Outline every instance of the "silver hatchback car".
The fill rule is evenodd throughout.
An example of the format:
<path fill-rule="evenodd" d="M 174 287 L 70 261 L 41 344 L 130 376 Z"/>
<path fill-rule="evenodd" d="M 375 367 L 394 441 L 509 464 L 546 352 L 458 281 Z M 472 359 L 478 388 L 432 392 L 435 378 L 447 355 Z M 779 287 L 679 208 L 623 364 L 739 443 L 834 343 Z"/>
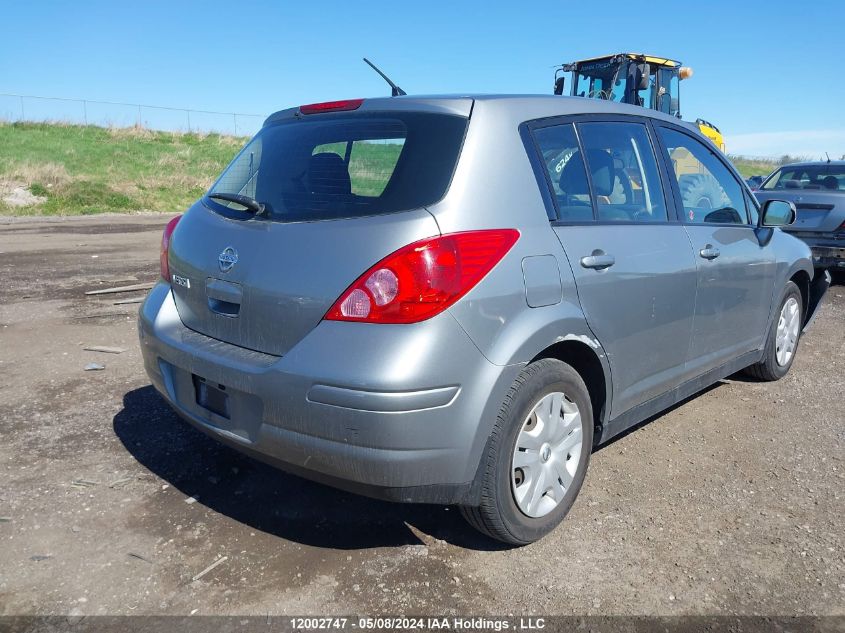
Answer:
<path fill-rule="evenodd" d="M 815 277 L 808 246 L 777 228 L 794 220 L 794 206 L 777 200 L 760 207 L 732 166 L 694 127 L 654 111 L 597 100 L 550 96 L 407 97 L 310 104 L 273 114 L 202 199 L 167 226 L 161 247 L 161 278 L 140 310 L 139 327 L 145 367 L 153 384 L 185 420 L 232 447 L 294 473 L 344 489 L 395 501 L 458 504 L 473 527 L 513 545 L 532 542 L 552 530 L 565 516 L 581 487 L 593 447 L 742 368 L 762 380 L 777 380 L 790 369 L 798 344 L 830 282 L 827 274 Z"/>

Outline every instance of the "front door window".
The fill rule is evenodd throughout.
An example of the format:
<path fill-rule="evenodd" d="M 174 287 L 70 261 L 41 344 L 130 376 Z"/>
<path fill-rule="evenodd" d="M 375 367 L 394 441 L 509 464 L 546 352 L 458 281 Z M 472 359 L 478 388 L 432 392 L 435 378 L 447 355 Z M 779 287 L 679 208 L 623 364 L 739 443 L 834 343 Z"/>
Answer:
<path fill-rule="evenodd" d="M 668 156 L 680 191 L 684 212 L 684 221 L 689 224 L 748 224 L 743 187 L 719 158 L 701 142 L 686 134 L 672 129 L 660 127 L 659 131 L 668 152 Z"/>

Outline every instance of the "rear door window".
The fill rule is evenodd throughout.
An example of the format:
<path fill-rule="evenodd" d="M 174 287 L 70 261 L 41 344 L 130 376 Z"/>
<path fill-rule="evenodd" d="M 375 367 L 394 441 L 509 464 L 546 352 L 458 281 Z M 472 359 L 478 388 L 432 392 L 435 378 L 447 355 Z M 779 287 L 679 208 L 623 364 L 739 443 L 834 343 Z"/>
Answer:
<path fill-rule="evenodd" d="M 578 130 L 586 157 L 596 203 L 598 222 L 666 222 L 667 211 L 656 160 L 646 126 L 639 123 L 617 122 L 591 122 L 578 124 Z"/>
<path fill-rule="evenodd" d="M 556 199 L 559 220 L 566 222 L 591 222 L 594 218 L 590 190 L 584 164 L 573 124 L 563 124 L 535 129 L 533 134 L 554 195 Z"/>
<path fill-rule="evenodd" d="M 457 162 L 467 125 L 467 118 L 451 115 L 410 112 L 385 113 L 327 114 L 305 116 L 265 126 L 229 165 L 208 193 L 246 195 L 265 206 L 265 218 L 277 221 L 303 221 L 375 215 L 419 208 L 435 203 L 445 195 Z M 207 197 L 203 198 L 206 206 L 225 215 L 244 213 L 242 204 Z"/>

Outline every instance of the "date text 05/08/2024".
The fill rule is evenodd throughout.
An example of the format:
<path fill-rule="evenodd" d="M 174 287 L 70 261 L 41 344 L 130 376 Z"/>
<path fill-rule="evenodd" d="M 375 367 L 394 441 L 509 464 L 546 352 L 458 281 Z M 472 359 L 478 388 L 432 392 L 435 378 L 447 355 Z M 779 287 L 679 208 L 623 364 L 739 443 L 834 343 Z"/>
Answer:
<path fill-rule="evenodd" d="M 545 618 L 518 617 L 512 620 L 507 618 L 461 617 L 362 617 L 356 618 L 334 617 L 295 617 L 290 619 L 290 625 L 295 630 L 346 630 L 351 629 L 372 630 L 447 630 L 468 631 L 541 630 L 545 628 Z"/>

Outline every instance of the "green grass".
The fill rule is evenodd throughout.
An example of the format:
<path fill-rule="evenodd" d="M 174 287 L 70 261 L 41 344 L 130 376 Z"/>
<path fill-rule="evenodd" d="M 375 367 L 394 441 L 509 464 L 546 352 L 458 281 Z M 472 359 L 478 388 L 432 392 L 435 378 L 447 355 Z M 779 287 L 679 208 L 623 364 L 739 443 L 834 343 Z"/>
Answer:
<path fill-rule="evenodd" d="M 778 160 L 772 159 L 773 160 L 752 159 L 741 156 L 729 155 L 729 159 L 744 178 L 748 178 L 756 175 L 767 176 L 779 166 L 785 162 L 791 161 Z"/>
<path fill-rule="evenodd" d="M 354 142 L 351 150 L 349 162 L 349 172 L 352 184 L 352 192 L 357 195 L 368 196 L 379 196 L 384 190 L 398 160 L 403 145 L 399 143 Z M 315 148 L 314 153 L 321 152 L 333 152 L 345 159 L 346 143 L 341 142 L 323 145 Z"/>
<path fill-rule="evenodd" d="M 187 134 L 132 128 L 110 129 L 98 127 L 47 123 L 0 123 L 0 215 L 76 215 L 109 212 L 153 211 L 174 213 L 182 211 L 203 194 L 247 139 L 216 134 Z M 350 158 L 350 174 L 355 194 L 373 196 L 381 194 L 401 151 L 401 143 L 355 143 Z M 767 175 L 787 158 L 772 161 L 729 156 L 742 176 Z M 13 187 L 24 187 L 41 201 L 26 206 L 12 206 L 1 199 Z M 320 146 L 319 151 L 333 151 L 344 157 L 345 143 Z"/>
<path fill-rule="evenodd" d="M 44 201 L 26 206 L 12 206 L 0 200 L 0 215 L 73 215 L 112 212 L 146 211 L 181 212 L 204 192 L 247 139 L 213 134 L 186 134 L 136 129 L 108 129 L 99 127 L 40 123 L 0 124 L 0 192 L 19 185 Z"/>
<path fill-rule="evenodd" d="M 155 211 L 180 212 L 203 194 L 248 139 L 214 134 L 203 135 L 166 132 L 134 128 L 109 129 L 100 127 L 43 123 L 0 123 L 0 215 L 79 215 L 109 212 Z M 381 194 L 398 159 L 402 144 L 355 143 L 350 158 L 350 173 L 354 194 L 373 196 Z M 22 187 L 44 200 L 25 206 L 12 206 L 1 199 L 13 187 Z M 346 144 L 334 144 L 318 148 L 344 155 Z"/>

